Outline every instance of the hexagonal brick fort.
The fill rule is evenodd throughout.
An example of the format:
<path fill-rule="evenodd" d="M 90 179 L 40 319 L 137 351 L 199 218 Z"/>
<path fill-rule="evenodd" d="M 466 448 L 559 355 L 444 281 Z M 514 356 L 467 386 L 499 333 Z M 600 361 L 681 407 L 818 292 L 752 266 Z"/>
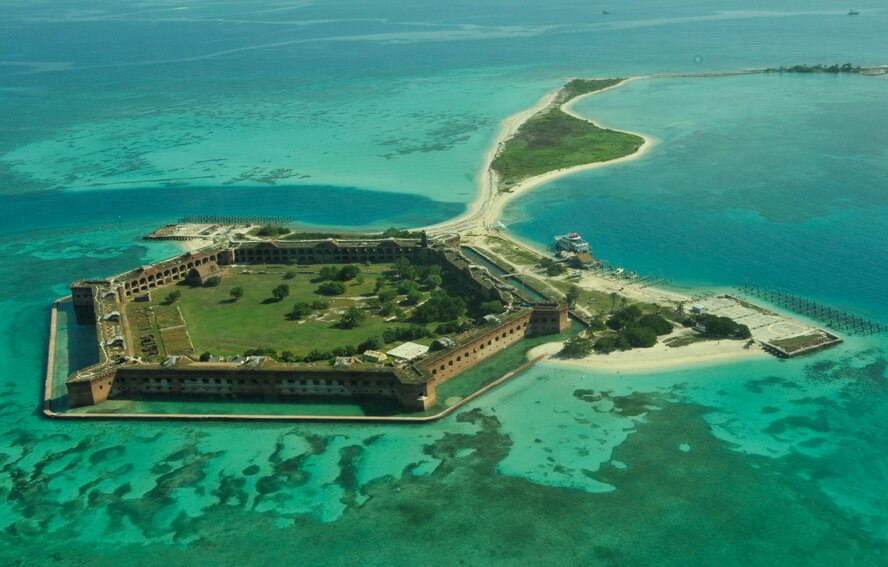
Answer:
<path fill-rule="evenodd" d="M 558 334 L 570 326 L 567 305 L 554 302 L 533 302 L 486 269 L 472 264 L 461 252 L 458 234 L 432 241 L 423 233 L 419 239 L 388 238 L 352 240 L 288 240 L 223 242 L 104 279 L 80 280 L 71 284 L 72 298 L 79 323 L 95 323 L 100 362 L 71 375 L 66 382 L 71 407 L 84 406 L 127 395 L 174 396 L 188 395 L 213 399 L 257 397 L 296 401 L 322 397 L 371 398 L 385 397 L 397 400 L 405 412 L 425 411 L 435 404 L 435 387 L 531 335 Z M 453 278 L 488 300 L 499 299 L 507 307 L 501 315 L 488 317 L 447 340 L 437 341 L 439 349 L 400 364 L 364 362 L 344 366 L 279 362 L 264 356 L 232 361 L 201 362 L 186 356 L 172 357 L 161 363 L 149 363 L 136 359 L 124 303 L 137 301 L 158 287 L 188 279 L 199 285 L 211 276 L 224 276 L 228 266 L 246 264 L 390 263 L 405 257 L 416 263 L 441 265 L 444 278 Z"/>

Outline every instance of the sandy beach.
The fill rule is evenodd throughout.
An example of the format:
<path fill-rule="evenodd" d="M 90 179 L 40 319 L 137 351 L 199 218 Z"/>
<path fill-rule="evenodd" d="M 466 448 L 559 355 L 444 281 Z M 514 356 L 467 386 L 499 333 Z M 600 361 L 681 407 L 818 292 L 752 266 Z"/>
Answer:
<path fill-rule="evenodd" d="M 526 179 L 506 192 L 499 192 L 496 175 L 492 167 L 492 163 L 503 146 L 518 130 L 526 121 L 552 105 L 561 88 L 560 87 L 544 95 L 535 105 L 508 117 L 501 122 L 500 129 L 493 143 L 485 156 L 484 163 L 477 176 L 478 195 L 463 214 L 445 222 L 425 227 L 429 232 L 438 233 L 490 230 L 498 220 L 503 210 L 508 203 L 530 190 L 564 176 L 579 172 L 630 161 L 643 157 L 657 143 L 654 138 L 643 133 L 618 130 L 641 137 L 644 141 L 636 152 L 625 157 L 603 162 L 598 162 L 560 169 Z M 561 105 L 560 109 L 574 117 L 602 127 L 593 121 L 572 111 L 572 106 L 581 100 L 619 87 L 631 81 L 646 78 L 641 76 L 628 78 L 612 86 L 577 97 Z"/>
<path fill-rule="evenodd" d="M 551 356 L 546 363 L 562 366 L 609 372 L 644 372 L 668 370 L 682 367 L 702 365 L 731 363 L 745 360 L 764 359 L 770 356 L 757 345 L 746 347 L 746 342 L 737 340 L 723 340 L 695 343 L 677 348 L 667 347 L 661 341 L 653 347 L 614 352 L 606 355 L 593 354 L 582 359 L 566 359 Z M 531 357 L 547 354 L 555 355 L 560 349 L 563 343 L 547 343 L 534 348 L 527 355 Z"/>

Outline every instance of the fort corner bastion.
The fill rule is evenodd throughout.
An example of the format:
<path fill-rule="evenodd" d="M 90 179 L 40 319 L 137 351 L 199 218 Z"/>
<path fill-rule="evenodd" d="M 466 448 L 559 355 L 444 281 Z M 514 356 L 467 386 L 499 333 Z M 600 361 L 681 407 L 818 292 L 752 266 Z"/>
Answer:
<path fill-rule="evenodd" d="M 99 363 L 73 373 L 65 382 L 71 407 L 94 405 L 109 399 L 143 396 L 176 398 L 184 396 L 203 399 L 259 398 L 292 401 L 342 397 L 351 399 L 386 398 L 397 401 L 404 412 L 425 412 L 436 404 L 435 387 L 530 336 L 563 333 L 570 325 L 567 306 L 557 302 L 534 302 L 481 266 L 473 265 L 461 252 L 458 234 L 431 239 L 423 233 L 421 238 L 385 238 L 290 240 L 228 240 L 107 278 L 75 281 L 71 286 L 71 296 L 79 324 L 95 324 Z M 142 360 L 135 324 L 128 315 L 127 304 L 147 300 L 152 292 L 183 281 L 202 286 L 210 277 L 223 277 L 238 266 L 260 265 L 370 264 L 395 262 L 402 257 L 416 264 L 439 264 L 444 280 L 488 300 L 500 300 L 504 306 L 503 312 L 463 324 L 458 333 L 435 340 L 430 350 L 410 360 L 375 360 L 373 351 L 362 357 L 351 357 L 346 364 L 281 362 L 268 356 L 234 357 L 204 361 L 192 353 L 151 361 Z"/>

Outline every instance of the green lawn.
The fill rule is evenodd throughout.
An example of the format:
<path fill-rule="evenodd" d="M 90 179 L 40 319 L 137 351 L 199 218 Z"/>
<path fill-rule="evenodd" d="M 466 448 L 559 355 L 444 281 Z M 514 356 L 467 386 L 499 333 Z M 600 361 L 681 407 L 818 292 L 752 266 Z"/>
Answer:
<path fill-rule="evenodd" d="M 312 282 L 321 266 L 300 267 L 276 265 L 231 268 L 218 287 L 192 287 L 181 284 L 154 291 L 151 305 L 164 314 L 159 320 L 174 320 L 170 313 L 177 306 L 182 313 L 197 354 L 208 351 L 215 355 L 241 354 L 248 349 L 269 348 L 278 351 L 288 350 L 304 356 L 314 348 L 324 351 L 340 346 L 357 345 L 371 336 L 380 335 L 387 324 L 380 316 L 368 314 L 367 320 L 356 329 L 343 329 L 336 326 L 343 312 L 353 305 L 361 307 L 372 296 L 376 279 L 392 266 L 377 264 L 362 267 L 364 283 L 347 282 L 346 295 L 329 297 L 315 293 L 321 282 Z M 296 302 L 311 302 L 320 299 L 330 301 L 330 309 L 313 312 L 303 320 L 291 320 L 288 316 Z M 272 290 L 282 283 L 290 286 L 290 295 L 280 302 L 272 298 Z M 172 306 L 163 305 L 163 300 L 172 289 L 179 289 L 183 296 Z M 230 290 L 237 286 L 244 288 L 244 296 L 235 303 L 230 297 Z M 128 314 L 149 304 L 131 302 L 127 307 Z M 291 280 L 283 277 L 287 271 L 299 272 Z"/>

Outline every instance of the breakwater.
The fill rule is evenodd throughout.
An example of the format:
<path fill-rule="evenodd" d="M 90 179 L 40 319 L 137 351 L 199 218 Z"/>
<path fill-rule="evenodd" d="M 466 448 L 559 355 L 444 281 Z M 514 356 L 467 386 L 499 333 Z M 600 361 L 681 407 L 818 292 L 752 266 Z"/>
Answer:
<path fill-rule="evenodd" d="M 839 330 L 852 335 L 868 335 L 880 333 L 888 328 L 888 327 L 880 322 L 867 319 L 846 311 L 784 290 L 767 288 L 754 284 L 745 284 L 737 288 L 740 293 L 744 295 L 764 300 L 823 323 L 830 328 Z"/>

